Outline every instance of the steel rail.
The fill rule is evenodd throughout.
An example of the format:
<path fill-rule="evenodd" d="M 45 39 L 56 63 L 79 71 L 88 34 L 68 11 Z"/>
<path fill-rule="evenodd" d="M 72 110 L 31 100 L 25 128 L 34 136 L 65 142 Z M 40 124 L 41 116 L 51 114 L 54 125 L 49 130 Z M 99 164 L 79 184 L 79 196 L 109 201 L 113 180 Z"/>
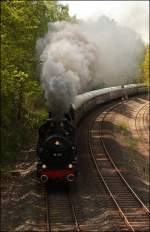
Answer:
<path fill-rule="evenodd" d="M 90 150 L 93 160 L 95 166 L 103 182 L 103 183 L 105 186 L 109 194 L 113 200 L 118 209 L 119 212 L 122 218 L 123 218 L 128 229 L 131 229 L 131 231 L 134 231 L 132 227 L 128 221 L 126 217 L 121 209 L 118 204 L 116 200 L 110 190 L 105 180 L 104 179 L 104 178 L 101 172 L 100 171 L 96 161 L 92 152 L 92 151 L 91 147 Z"/>
<path fill-rule="evenodd" d="M 67 194 L 69 202 L 71 207 L 74 220 L 75 224 L 74 232 L 81 232 L 81 229 L 77 219 L 75 208 L 73 202 L 70 191 L 71 190 L 67 189 Z"/>
<path fill-rule="evenodd" d="M 147 110 L 148 106 L 147 102 L 146 104 L 143 104 L 145 105 L 141 107 L 138 111 L 135 118 L 135 127 L 139 138 L 141 138 L 141 137 L 138 126 L 137 127 L 138 118 L 141 112 L 142 111 L 143 111 L 142 117 L 143 127 L 145 124 L 145 120 L 144 115 Z M 144 132 L 144 133 L 146 136 L 147 138 L 148 133 Z M 145 111 L 142 110 L 144 110 L 145 108 Z"/>
<path fill-rule="evenodd" d="M 71 210 L 74 222 L 74 227 L 73 231 L 76 232 L 81 232 L 81 231 L 77 218 L 75 210 L 71 196 L 71 194 L 69 188 L 67 187 L 66 191 L 66 195 L 68 200 L 69 206 Z M 47 192 L 45 188 L 44 190 L 45 201 L 46 211 L 46 232 L 52 232 L 53 230 L 51 226 L 51 222 L 52 224 L 51 220 L 50 209 L 49 197 Z"/>
<path fill-rule="evenodd" d="M 103 147 L 111 163 L 114 167 L 117 172 L 128 188 L 133 195 L 139 202 L 142 206 L 145 212 L 150 216 L 150 212 L 149 210 L 144 204 L 134 191 L 123 176 L 120 172 L 119 170 L 112 159 L 106 147 L 101 135 L 102 135 L 102 124 L 99 125 L 100 127 L 99 126 L 100 130 L 100 139 L 103 145 Z M 109 109 L 103 118 L 103 122 L 104 120 L 105 119 L 107 114 L 115 108 L 118 107 L 119 104 L 122 104 L 120 103 L 118 104 L 117 104 Z"/>
<path fill-rule="evenodd" d="M 148 128 L 147 130 L 146 123 L 146 114 L 149 108 L 149 104 L 146 104 L 146 105 L 144 109 L 143 116 L 142 114 L 143 127 L 145 128 L 144 132 L 147 137 L 149 137 Z"/>
<path fill-rule="evenodd" d="M 149 103 L 145 110 L 143 114 L 143 122 L 144 128 L 145 128 L 147 132 L 146 133 L 146 134 L 149 139 L 149 131 L 147 129 L 146 124 L 147 118 L 146 117 L 148 116 L 145 116 L 148 110 L 149 113 Z"/>
<path fill-rule="evenodd" d="M 89 148 L 92 158 L 93 162 L 100 177 L 105 187 L 113 201 L 117 208 L 120 214 L 120 215 L 124 221 L 127 227 L 130 231 L 134 231 L 134 230 L 128 221 L 126 217 L 118 204 L 112 193 L 105 180 L 99 168 L 96 160 L 92 150 L 90 135 L 90 130 L 91 130 L 90 128 L 89 133 L 88 140 Z"/>
<path fill-rule="evenodd" d="M 109 153 L 102 138 L 102 124 L 103 123 L 99 124 L 99 128 L 100 140 L 106 155 L 107 155 L 108 160 L 112 163 L 111 164 L 114 168 L 116 172 L 120 177 L 120 178 L 126 186 L 129 191 L 131 192 L 135 199 L 139 202 L 142 207 L 142 208 L 146 214 L 150 215 L 150 213 L 148 209 L 136 194 L 131 187 L 127 182 L 120 172 L 116 166 Z M 93 153 L 90 138 L 90 133 L 91 129 L 90 127 L 89 134 L 89 147 L 92 158 L 95 166 L 105 186 L 113 200 L 118 209 L 121 216 L 124 220 L 125 223 L 127 227 L 130 231 L 135 231 L 134 228 L 134 226 L 132 226 L 124 213 L 120 207 L 117 201 L 113 195 L 103 176 L 103 175 L 100 170 L 99 166 L 95 157 Z M 103 122 L 106 117 L 110 111 L 111 111 L 115 108 L 119 106 L 123 102 L 115 104 L 115 106 L 110 107 L 107 111 L 103 117 L 102 122 Z M 95 122 L 98 117 L 97 116 L 94 122 Z"/>
<path fill-rule="evenodd" d="M 48 194 L 45 188 L 45 186 L 43 186 L 45 199 L 46 214 L 46 232 L 51 232 L 52 231 L 51 228 L 50 215 L 49 202 L 48 198 Z"/>

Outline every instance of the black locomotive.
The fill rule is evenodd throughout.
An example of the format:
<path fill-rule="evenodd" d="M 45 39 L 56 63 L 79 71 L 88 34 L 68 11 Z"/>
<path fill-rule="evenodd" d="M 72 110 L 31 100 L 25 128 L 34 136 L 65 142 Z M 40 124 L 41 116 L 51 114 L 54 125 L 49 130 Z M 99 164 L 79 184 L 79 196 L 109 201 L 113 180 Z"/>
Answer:
<path fill-rule="evenodd" d="M 37 167 L 37 173 L 40 178 L 42 182 L 46 182 L 49 180 L 66 180 L 70 182 L 75 181 L 77 172 L 76 168 L 77 160 L 76 133 L 74 122 L 74 118 L 73 109 L 71 109 L 69 113 L 64 114 L 63 119 L 59 120 L 54 119 L 49 112 L 49 117 L 45 123 L 39 128 L 39 137 L 37 147 L 38 162 Z"/>

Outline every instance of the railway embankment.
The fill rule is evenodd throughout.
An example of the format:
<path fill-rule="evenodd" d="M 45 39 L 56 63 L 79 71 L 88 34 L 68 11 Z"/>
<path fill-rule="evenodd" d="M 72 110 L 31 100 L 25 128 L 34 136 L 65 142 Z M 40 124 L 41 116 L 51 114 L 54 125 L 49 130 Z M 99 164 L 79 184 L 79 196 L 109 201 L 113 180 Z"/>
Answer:
<path fill-rule="evenodd" d="M 118 107 L 114 108 L 108 115 L 103 126 L 107 135 L 105 141 L 106 146 L 108 147 L 112 157 L 117 166 L 121 170 L 123 174 L 127 179 L 130 184 L 143 201 L 147 204 L 149 203 L 149 124 L 148 120 L 149 116 L 149 112 L 148 108 L 149 104 L 148 98 L 145 96 L 141 97 L 133 98 L 124 102 Z"/>

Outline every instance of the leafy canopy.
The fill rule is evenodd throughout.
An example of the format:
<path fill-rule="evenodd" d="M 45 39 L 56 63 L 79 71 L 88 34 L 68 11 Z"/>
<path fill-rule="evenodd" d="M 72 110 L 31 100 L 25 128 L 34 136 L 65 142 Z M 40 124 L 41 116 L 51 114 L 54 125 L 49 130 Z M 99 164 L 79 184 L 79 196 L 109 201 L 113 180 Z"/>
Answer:
<path fill-rule="evenodd" d="M 1 87 L 2 109 L 2 118 L 1 116 L 2 124 L 1 134 L 2 142 L 2 160 L 6 161 L 7 158 L 14 157 L 21 148 L 27 141 L 30 133 L 32 135 L 32 129 L 37 126 L 45 115 L 44 111 L 40 111 L 40 103 L 42 108 L 44 104 L 43 93 L 37 78 L 37 60 L 35 46 L 37 38 L 42 37 L 47 30 L 47 23 L 61 20 L 71 20 L 68 11 L 68 7 L 57 3 L 56 1 L 31 1 L 7 0 L 1 2 L 1 69 Z"/>

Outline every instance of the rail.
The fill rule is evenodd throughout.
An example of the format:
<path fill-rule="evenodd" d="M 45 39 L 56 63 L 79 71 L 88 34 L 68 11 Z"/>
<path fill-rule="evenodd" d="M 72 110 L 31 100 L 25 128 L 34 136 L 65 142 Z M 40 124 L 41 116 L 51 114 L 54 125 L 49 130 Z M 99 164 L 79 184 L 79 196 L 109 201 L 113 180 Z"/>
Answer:
<path fill-rule="evenodd" d="M 150 213 L 148 209 L 136 194 L 131 187 L 127 182 L 116 166 L 109 153 L 106 147 L 102 137 L 102 124 L 109 112 L 111 112 L 114 108 L 119 106 L 122 103 L 119 103 L 114 106 L 110 107 L 104 115 L 101 121 L 102 122 L 97 125 L 98 126 L 100 141 L 103 148 L 104 153 L 107 160 L 107 163 L 108 167 L 111 163 L 111 168 L 112 166 L 116 173 L 116 177 L 115 175 L 114 180 L 115 182 L 117 179 L 117 183 L 121 182 L 119 181 L 121 180 L 124 184 L 128 190 L 140 205 L 144 211 L 149 217 Z M 118 195 L 114 192 L 113 194 L 113 192 L 110 186 L 112 186 L 111 185 L 108 180 L 108 175 L 106 179 L 105 173 L 101 170 L 95 155 L 92 148 L 91 143 L 91 133 L 93 126 L 94 125 L 92 125 L 89 131 L 89 147 L 92 158 L 95 166 L 105 186 L 105 187 L 109 193 L 110 196 L 112 197 L 113 201 L 117 207 L 119 212 L 125 223 L 127 227 L 130 231 L 137 231 L 134 229 L 134 225 L 133 221 L 129 220 L 127 215 L 129 214 L 127 212 L 126 214 L 120 205 L 123 205 L 124 203 L 120 201 L 124 199 L 117 200 L 116 195 Z M 126 196 L 129 200 L 131 197 L 127 192 L 127 189 L 126 192 Z M 132 204 L 135 205 L 137 204 L 135 202 L 132 198 Z M 98 121 L 97 118 L 98 118 L 97 116 L 94 122 Z M 142 211 L 141 214 L 143 217 Z M 144 219 L 147 221 L 147 218 Z M 119 178 L 119 179 L 116 178 L 120 177 Z"/>

